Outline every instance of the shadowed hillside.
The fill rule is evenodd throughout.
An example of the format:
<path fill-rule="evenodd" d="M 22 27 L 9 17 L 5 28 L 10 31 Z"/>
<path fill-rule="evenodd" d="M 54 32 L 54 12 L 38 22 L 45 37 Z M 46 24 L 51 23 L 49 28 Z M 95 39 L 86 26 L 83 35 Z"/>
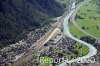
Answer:
<path fill-rule="evenodd" d="M 59 2 L 54 0 L 0 0 L 0 43 L 1 43 L 0 45 L 3 46 L 14 43 L 19 40 L 25 37 L 25 34 L 30 30 L 36 30 L 34 29 L 39 28 L 43 26 L 45 25 L 43 24 L 47 24 L 51 23 L 49 21 L 51 17 L 55 17 L 59 16 L 63 14 L 66 8 L 66 4 L 64 3 Z"/>

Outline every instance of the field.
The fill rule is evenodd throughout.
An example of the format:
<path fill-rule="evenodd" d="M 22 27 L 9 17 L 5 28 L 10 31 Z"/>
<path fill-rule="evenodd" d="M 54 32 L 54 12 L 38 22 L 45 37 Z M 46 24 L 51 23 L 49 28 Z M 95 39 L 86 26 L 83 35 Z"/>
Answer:
<path fill-rule="evenodd" d="M 74 34 L 72 35 L 78 38 L 82 38 L 81 37 L 87 36 L 87 35 L 80 31 L 77 27 L 72 24 L 71 24 L 69 28 L 71 33 L 72 34 Z"/>
<path fill-rule="evenodd" d="M 90 3 L 88 5 L 88 3 L 85 5 L 81 7 L 76 16 L 77 18 L 76 19 L 76 23 L 84 30 L 89 33 L 98 38 L 100 38 L 100 11 L 99 13 L 100 9 L 98 8 L 99 6 L 95 4 L 97 3 L 92 2 Z M 74 33 L 78 34 L 76 33 L 75 29 L 72 30 L 75 31 Z M 78 33 L 80 35 L 79 31 Z M 73 28 L 73 27 L 72 26 L 72 28 Z"/>

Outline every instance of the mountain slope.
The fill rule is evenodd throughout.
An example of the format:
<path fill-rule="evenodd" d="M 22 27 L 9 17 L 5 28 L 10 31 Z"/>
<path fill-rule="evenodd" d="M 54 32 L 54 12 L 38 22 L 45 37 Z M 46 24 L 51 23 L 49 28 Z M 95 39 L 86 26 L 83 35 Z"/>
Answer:
<path fill-rule="evenodd" d="M 14 43 L 19 40 L 23 38 L 23 36 L 25 37 L 26 32 L 31 29 L 32 30 L 36 30 L 34 29 L 39 28 L 41 27 L 45 25 L 43 24 L 49 24 L 49 21 L 51 17 L 54 17 L 62 15 L 64 13 L 66 6 L 66 4 L 58 2 L 54 0 L 0 0 L 0 44 L 1 42 L 0 46 L 4 46 L 9 44 Z"/>

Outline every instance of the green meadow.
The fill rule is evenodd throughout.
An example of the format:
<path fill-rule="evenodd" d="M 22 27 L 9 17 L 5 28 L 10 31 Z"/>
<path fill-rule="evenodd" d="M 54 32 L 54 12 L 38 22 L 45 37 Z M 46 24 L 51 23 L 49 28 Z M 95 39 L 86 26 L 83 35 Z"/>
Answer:
<path fill-rule="evenodd" d="M 100 38 L 100 9 L 99 9 L 99 6 L 96 3 L 92 2 L 91 3 L 88 3 L 84 5 L 80 9 L 77 14 L 78 17 L 80 17 L 80 18 L 76 18 L 76 22 L 80 26 L 80 28 L 84 29 L 85 31 L 95 36 L 95 37 Z M 73 32 L 75 33 L 76 31 L 73 29 L 74 31 Z M 80 33 L 78 33 L 80 35 Z M 82 18 L 80 19 L 80 18 Z M 74 28 L 72 27 L 72 28 Z M 99 12 L 99 13 L 98 12 Z M 74 31 L 75 31 L 75 32 Z M 76 33 L 77 34 L 77 33 Z"/>
<path fill-rule="evenodd" d="M 87 35 L 80 31 L 75 25 L 71 24 L 69 28 L 72 35 L 80 39 L 82 37 L 87 36 Z"/>

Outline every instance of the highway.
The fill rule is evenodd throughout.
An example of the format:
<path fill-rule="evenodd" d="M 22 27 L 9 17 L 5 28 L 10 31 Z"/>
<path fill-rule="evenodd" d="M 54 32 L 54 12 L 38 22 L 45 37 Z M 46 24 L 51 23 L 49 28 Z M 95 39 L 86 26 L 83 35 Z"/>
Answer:
<path fill-rule="evenodd" d="M 43 47 L 44 45 L 45 44 L 53 37 L 56 35 L 59 30 L 59 28 L 51 28 L 41 39 L 37 41 L 35 45 L 37 45 L 35 47 L 31 46 L 33 47 L 29 48 L 28 52 L 26 53 L 19 59 L 13 63 L 13 66 L 18 66 L 22 64 L 27 62 L 28 61 L 32 58 L 32 53 L 39 53 L 37 52 L 42 50 L 41 49 L 45 48 Z M 34 49 L 33 50 L 33 48 L 34 48 Z"/>
<path fill-rule="evenodd" d="M 75 10 L 75 1 L 72 6 L 71 10 L 67 16 L 66 15 L 66 11 L 64 14 L 61 18 L 57 23 L 55 28 L 51 28 L 41 39 L 37 41 L 35 45 L 37 46 L 34 47 L 34 51 L 33 48 L 33 46 L 30 48 L 28 53 L 25 53 L 25 55 L 15 62 L 14 62 L 13 66 L 18 66 L 26 62 L 32 58 L 32 53 L 34 52 L 38 53 L 38 51 L 40 51 L 43 47 L 45 43 L 46 43 L 53 37 L 58 33 L 56 32 L 60 29 L 57 27 L 61 27 L 62 21 L 64 21 L 63 24 L 63 29 L 64 27 L 63 31 L 64 29 L 64 34 L 69 37 L 83 44 L 84 45 L 85 45 L 89 48 L 89 52 L 86 56 L 80 57 L 83 58 L 88 58 L 92 56 L 96 55 L 97 51 L 95 48 L 96 47 L 94 47 L 89 44 L 74 37 L 70 34 L 68 27 L 68 20 L 74 12 Z M 80 61 L 79 58 L 76 58 L 76 59 L 68 61 L 65 62 L 59 65 L 60 66 L 66 66 L 66 63 L 70 63 Z"/>
<path fill-rule="evenodd" d="M 61 17 L 58 22 L 56 22 L 50 30 L 42 37 L 32 46 L 28 49 L 28 53 L 27 51 L 23 56 L 13 63 L 13 66 L 18 66 L 29 61 L 32 57 L 32 53 L 39 53 L 37 52 L 42 50 L 41 49 L 45 48 L 43 47 L 44 45 L 45 44 L 53 37 L 56 35 L 60 28 L 58 28 L 61 23 L 59 22 L 62 22 L 63 17 Z M 64 15 L 66 13 L 65 11 Z M 35 44 L 35 48 L 34 46 Z"/>
<path fill-rule="evenodd" d="M 79 57 L 75 59 L 71 60 L 64 60 L 66 61 L 61 64 L 57 66 L 67 66 L 67 63 L 71 64 L 71 63 L 80 61 L 85 60 L 97 54 L 97 49 L 93 46 L 83 41 L 72 36 L 70 32 L 69 31 L 68 24 L 68 20 L 72 15 L 75 11 L 74 7 L 75 9 L 76 5 L 75 7 L 75 1 L 72 6 L 72 9 L 68 15 L 64 18 L 63 26 L 64 30 L 63 28 L 64 32 L 64 34 L 69 37 L 77 41 L 78 42 L 79 42 L 84 45 L 88 47 L 89 49 L 89 53 L 86 55 L 82 57 Z M 86 1 L 85 0 L 82 4 L 90 1 L 90 0 Z"/>

